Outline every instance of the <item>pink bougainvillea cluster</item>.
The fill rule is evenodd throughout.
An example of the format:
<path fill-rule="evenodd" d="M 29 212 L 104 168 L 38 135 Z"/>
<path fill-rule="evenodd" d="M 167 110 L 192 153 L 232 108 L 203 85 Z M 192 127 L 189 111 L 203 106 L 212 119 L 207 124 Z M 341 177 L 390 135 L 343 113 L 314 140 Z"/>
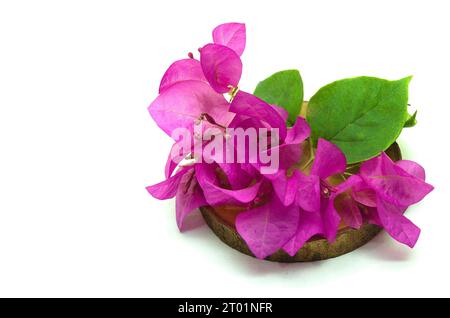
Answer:
<path fill-rule="evenodd" d="M 260 151 L 279 153 L 279 165 L 276 171 L 264 172 L 265 163 L 247 158 L 230 163 L 216 157 L 197 161 L 194 148 L 184 149 L 180 155 L 188 159 L 189 164 L 178 164 L 170 154 L 165 169 L 165 180 L 146 189 L 154 197 L 162 200 L 176 197 L 176 220 L 181 231 L 186 215 L 202 206 L 241 206 L 243 211 L 236 216 L 235 228 L 257 258 L 264 258 L 281 249 L 293 256 L 312 237 L 321 236 L 331 242 L 335 240 L 338 229 L 343 225 L 357 229 L 366 223 L 376 224 L 382 227 L 397 241 L 413 247 L 419 237 L 420 229 L 404 216 L 405 210 L 425 197 L 434 188 L 425 182 L 425 170 L 415 162 L 404 160 L 394 162 L 384 153 L 361 163 L 357 172 L 351 175 L 346 172 L 347 166 L 346 157 L 336 145 L 324 139 L 313 144 L 310 138 L 310 128 L 305 120 L 300 116 L 292 127 L 286 127 L 287 112 L 276 105 L 271 105 L 253 95 L 237 88 L 242 72 L 241 56 L 244 52 L 246 41 L 246 29 L 244 24 L 229 23 L 217 26 L 213 32 L 213 41 L 199 48 L 199 60 L 191 52 L 188 58 L 174 62 L 168 69 L 161 80 L 158 97 L 149 105 L 149 112 L 159 127 L 172 138 L 176 129 L 182 128 L 190 132 L 193 146 L 199 142 L 207 144 L 208 140 L 197 141 L 195 137 L 195 129 L 201 123 L 223 133 L 223 143 L 231 139 L 226 134 L 226 128 L 263 128 L 276 129 L 278 140 Z M 182 140 L 175 137 L 173 148 L 177 149 Z"/>

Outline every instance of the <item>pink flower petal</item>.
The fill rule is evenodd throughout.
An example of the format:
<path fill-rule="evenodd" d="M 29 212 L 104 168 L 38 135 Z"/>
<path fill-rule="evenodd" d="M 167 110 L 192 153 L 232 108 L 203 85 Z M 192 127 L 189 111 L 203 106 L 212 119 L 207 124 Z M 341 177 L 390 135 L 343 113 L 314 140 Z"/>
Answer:
<path fill-rule="evenodd" d="M 302 156 L 302 149 L 299 144 L 287 144 L 285 143 L 277 147 L 273 147 L 267 151 L 268 156 L 274 151 L 278 151 L 279 161 L 279 169 L 287 170 L 295 164 L 299 162 Z"/>
<path fill-rule="evenodd" d="M 323 224 L 321 215 L 318 211 L 314 212 L 310 212 L 299 209 L 299 217 L 298 226 L 295 235 L 283 246 L 283 250 L 287 252 L 289 255 L 294 256 L 303 245 L 311 238 L 316 235 L 323 234 Z"/>
<path fill-rule="evenodd" d="M 165 177 L 168 178 L 172 175 L 173 171 L 175 170 L 179 163 L 179 162 L 174 161 L 175 158 L 179 156 L 180 157 L 185 157 L 192 151 L 189 149 L 184 148 L 186 147 L 182 147 L 182 140 L 175 142 L 172 147 L 166 162 L 165 169 Z M 179 151 L 178 153 L 176 152 Z"/>
<path fill-rule="evenodd" d="M 341 173 L 345 171 L 346 167 L 346 160 L 345 156 L 341 150 L 335 145 L 325 139 L 319 138 L 318 143 L 317 150 L 315 154 L 315 159 L 311 170 L 311 174 L 319 176 L 321 179 L 325 179 L 335 174 Z"/>
<path fill-rule="evenodd" d="M 399 207 L 389 203 L 384 200 L 380 198 L 377 201 L 378 216 L 381 223 L 385 229 L 393 238 L 402 243 L 407 245 L 412 248 L 416 243 L 420 234 L 420 229 L 404 216 L 403 217 L 404 208 Z"/>
<path fill-rule="evenodd" d="M 336 188 L 336 195 L 337 195 L 351 189 L 350 193 L 353 199 L 357 202 L 370 207 L 376 207 L 376 195 L 374 191 L 369 187 L 359 175 L 353 175 L 344 182 L 340 184 Z"/>
<path fill-rule="evenodd" d="M 185 168 L 176 173 L 175 175 L 157 184 L 150 186 L 146 187 L 147 191 L 154 197 L 160 200 L 164 200 L 166 199 L 173 198 L 176 194 L 183 175 L 187 173 L 192 168 Z"/>
<path fill-rule="evenodd" d="M 343 220 L 345 224 L 353 228 L 358 229 L 360 228 L 363 222 L 361 212 L 355 200 L 348 194 L 341 194 L 334 202 L 334 206 L 339 213 Z M 338 200 L 338 205 L 336 201 L 336 200 Z"/>
<path fill-rule="evenodd" d="M 200 61 L 203 72 L 207 80 L 215 91 L 222 94 L 230 91 L 230 86 L 237 87 L 242 73 L 242 63 L 238 55 L 231 49 L 225 46 L 216 44 L 208 44 L 200 49 Z"/>
<path fill-rule="evenodd" d="M 309 136 L 311 131 L 310 128 L 305 119 L 299 117 L 291 128 L 289 128 L 287 132 L 286 139 L 283 141 L 287 144 L 297 144 L 301 143 L 306 140 Z"/>
<path fill-rule="evenodd" d="M 357 175 L 353 175 L 342 183 L 337 186 L 334 195 L 329 199 L 333 201 L 334 206 L 338 213 L 342 218 L 345 224 L 351 227 L 356 228 L 360 228 L 363 222 L 363 218 L 360 210 L 357 203 L 358 202 L 355 198 L 355 192 L 361 189 L 366 186 L 362 178 Z"/>
<path fill-rule="evenodd" d="M 360 190 L 364 185 L 364 180 L 358 175 L 352 175 L 347 179 L 343 182 L 336 186 L 336 192 L 338 193 L 342 193 L 349 189 L 356 189 Z"/>
<path fill-rule="evenodd" d="M 319 211 L 321 207 L 320 182 L 319 177 L 314 175 L 307 176 L 300 173 L 300 179 L 298 183 L 298 186 L 296 200 L 296 204 L 300 206 L 303 209 L 310 212 Z"/>
<path fill-rule="evenodd" d="M 239 23 L 227 23 L 217 26 L 213 31 L 213 39 L 214 43 L 223 45 L 228 47 L 235 51 L 240 57 L 245 49 L 246 39 L 246 29 L 245 24 Z"/>
<path fill-rule="evenodd" d="M 432 186 L 424 182 L 425 173 L 422 167 L 415 163 L 410 161 L 403 161 L 398 165 L 391 160 L 384 152 L 381 155 L 363 163 L 360 169 L 361 175 L 367 184 L 374 190 L 384 199 L 394 204 L 402 206 L 408 206 L 418 202 L 426 195 L 433 190 Z"/>
<path fill-rule="evenodd" d="M 378 216 L 378 212 L 376 207 L 366 207 L 366 214 L 364 214 L 364 218 L 369 224 L 373 224 L 378 226 L 383 227 L 383 226 Z"/>
<path fill-rule="evenodd" d="M 360 175 L 364 177 L 369 177 L 375 175 L 383 175 L 383 172 L 381 166 L 382 161 L 381 156 L 377 156 L 377 157 L 372 158 L 362 163 L 360 167 Z"/>
<path fill-rule="evenodd" d="M 291 205 L 294 201 L 297 195 L 299 183 L 299 175 L 300 173 L 297 169 L 292 176 L 288 177 L 287 178 L 286 173 L 283 169 L 276 174 L 276 176 L 271 176 L 274 191 L 277 195 L 280 201 L 286 206 Z"/>
<path fill-rule="evenodd" d="M 180 128 L 193 129 L 194 121 L 198 119 L 202 113 L 207 113 L 218 123 L 224 126 L 228 125 L 231 118 L 232 114 L 228 113 L 228 103 L 222 95 L 218 94 L 206 83 L 199 81 L 184 81 L 173 84 L 155 99 L 148 109 L 152 117 L 161 129 L 170 136 L 175 129 Z"/>
<path fill-rule="evenodd" d="M 298 208 L 294 206 L 286 207 L 274 197 L 269 203 L 245 212 L 239 214 L 236 219 L 236 228 L 241 237 L 244 239 L 252 252 L 258 258 L 263 259 L 275 252 L 285 245 L 292 236 L 296 233 L 299 216 Z"/>
<path fill-rule="evenodd" d="M 333 201 L 328 199 L 322 198 L 321 203 L 321 210 L 324 227 L 324 235 L 330 243 L 334 242 L 341 219 L 334 206 Z"/>
<path fill-rule="evenodd" d="M 161 93 L 168 88 L 174 84 L 182 81 L 193 80 L 207 82 L 200 64 L 200 62 L 194 59 L 184 59 L 175 62 L 168 68 L 163 77 L 160 84 L 159 93 Z"/>
<path fill-rule="evenodd" d="M 270 105 L 283 119 L 286 122 L 288 120 L 289 114 L 285 109 L 276 105 Z"/>
<path fill-rule="evenodd" d="M 173 162 L 172 157 L 170 153 L 169 155 L 166 162 L 165 167 L 165 175 L 166 179 L 170 177 L 172 177 L 171 176 L 173 172 L 176 168 L 178 164 L 174 161 Z"/>
<path fill-rule="evenodd" d="M 378 156 L 366 161 L 361 164 L 360 171 L 361 176 L 366 177 L 372 176 L 393 175 L 397 175 L 397 170 L 395 167 L 395 163 L 383 152 Z"/>
<path fill-rule="evenodd" d="M 176 218 L 178 227 L 181 232 L 183 228 L 183 222 L 186 216 L 194 210 L 201 206 L 207 205 L 202 192 L 195 177 L 193 169 L 189 169 L 189 173 L 184 174 L 181 179 L 176 196 Z"/>
<path fill-rule="evenodd" d="M 394 204 L 402 206 L 408 206 L 416 203 L 422 200 L 427 194 L 433 190 L 432 186 L 414 177 L 405 177 L 392 175 L 390 176 L 380 176 L 365 178 L 365 181 L 384 199 Z"/>
<path fill-rule="evenodd" d="M 352 196 L 355 201 L 369 207 L 376 207 L 376 192 L 370 189 L 364 189 L 364 190 L 352 192 Z"/>
<path fill-rule="evenodd" d="M 426 176 L 424 168 L 415 162 L 414 161 L 406 160 L 401 160 L 396 162 L 396 165 L 402 169 L 407 173 L 421 180 L 425 181 Z"/>
<path fill-rule="evenodd" d="M 284 140 L 286 138 L 287 130 L 286 126 L 285 121 L 281 115 L 276 111 L 268 104 L 262 100 L 251 94 L 247 93 L 243 91 L 239 91 L 234 98 L 230 106 L 230 111 L 239 115 L 261 120 L 265 122 L 272 128 L 279 128 L 279 136 L 280 140 Z"/>

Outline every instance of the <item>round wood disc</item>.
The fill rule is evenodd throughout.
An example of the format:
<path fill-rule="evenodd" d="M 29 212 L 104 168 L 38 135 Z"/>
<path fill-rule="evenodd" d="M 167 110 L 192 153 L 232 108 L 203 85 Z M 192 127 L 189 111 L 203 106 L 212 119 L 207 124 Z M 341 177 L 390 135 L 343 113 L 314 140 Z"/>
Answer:
<path fill-rule="evenodd" d="M 339 230 L 335 240 L 331 245 L 326 239 L 320 238 L 310 240 L 293 256 L 288 255 L 285 251 L 280 250 L 265 259 L 269 261 L 282 262 L 306 262 L 322 260 L 336 257 L 350 252 L 362 246 L 376 236 L 382 230 L 378 226 L 370 224 L 365 224 L 359 229 L 346 228 Z M 208 225 L 220 240 L 229 246 L 241 252 L 250 256 L 254 256 L 243 239 L 237 232 L 233 225 L 229 221 L 222 218 L 216 213 L 213 207 L 206 206 L 200 208 L 203 217 Z M 394 143 L 386 152 L 392 160 L 396 161 L 401 160 L 401 153 L 398 144 Z"/>

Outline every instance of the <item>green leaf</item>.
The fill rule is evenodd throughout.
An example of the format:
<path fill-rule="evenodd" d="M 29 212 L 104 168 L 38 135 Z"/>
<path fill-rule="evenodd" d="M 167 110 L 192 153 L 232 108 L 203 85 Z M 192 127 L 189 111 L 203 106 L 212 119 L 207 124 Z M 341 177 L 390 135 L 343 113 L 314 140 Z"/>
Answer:
<path fill-rule="evenodd" d="M 416 117 L 417 113 L 417 109 L 413 114 L 414 115 L 408 115 L 408 118 L 405 123 L 404 126 L 406 128 L 414 127 L 417 123 Z"/>
<path fill-rule="evenodd" d="M 408 88 L 411 77 L 407 77 L 396 81 L 392 81 L 371 77 L 357 77 L 337 81 L 322 87 L 311 99 L 308 104 L 307 119 L 312 131 L 312 137 L 315 142 L 320 137 L 330 141 L 339 146 L 346 156 L 348 164 L 359 162 L 373 157 L 385 150 L 397 139 L 408 117 L 407 109 L 408 95 Z"/>
<path fill-rule="evenodd" d="M 303 101 L 303 84 L 302 79 L 298 70 L 284 70 L 276 73 L 259 83 L 254 91 L 254 95 L 260 98 L 270 104 L 274 104 L 283 108 L 289 113 L 288 124 L 293 125 L 299 115 Z"/>

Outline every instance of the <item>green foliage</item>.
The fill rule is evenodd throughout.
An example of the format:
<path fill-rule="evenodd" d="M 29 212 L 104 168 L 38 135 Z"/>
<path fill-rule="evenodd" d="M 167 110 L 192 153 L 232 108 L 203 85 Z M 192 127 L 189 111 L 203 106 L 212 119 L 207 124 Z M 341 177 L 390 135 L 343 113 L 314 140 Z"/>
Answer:
<path fill-rule="evenodd" d="M 339 146 L 346 156 L 348 164 L 359 162 L 375 156 L 389 147 L 397 138 L 408 119 L 407 105 L 408 101 L 408 87 L 411 77 L 407 77 L 396 81 L 392 81 L 371 77 L 357 77 L 337 81 L 322 87 L 311 99 L 308 104 L 307 119 L 312 131 L 312 136 L 314 143 L 320 137 L 330 141 Z"/>

